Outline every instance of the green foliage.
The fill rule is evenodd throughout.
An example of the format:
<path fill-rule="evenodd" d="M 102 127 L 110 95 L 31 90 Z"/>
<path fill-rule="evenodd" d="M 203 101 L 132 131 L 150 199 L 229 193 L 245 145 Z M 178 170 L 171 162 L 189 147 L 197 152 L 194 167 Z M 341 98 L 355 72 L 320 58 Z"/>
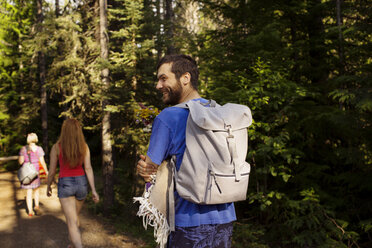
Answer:
<path fill-rule="evenodd" d="M 271 247 L 267 245 L 264 242 L 265 228 L 262 226 L 256 224 L 244 223 L 236 222 L 238 223 L 234 223 L 234 233 L 232 243 L 232 247 L 240 248 L 244 248 L 248 247 L 253 248 L 267 248 Z"/>
<path fill-rule="evenodd" d="M 18 170 L 20 166 L 17 160 L 10 160 L 12 161 L 8 161 L 5 163 L 0 163 L 1 167 L 2 167 L 7 171 L 13 171 Z"/>
<path fill-rule="evenodd" d="M 214 23 L 200 33 L 198 42 L 204 45 L 198 54 L 200 58 L 202 85 L 205 95 L 222 103 L 235 102 L 248 105 L 252 110 L 254 121 L 249 131 L 250 141 L 248 159 L 252 166 L 248 203 L 237 204 L 237 211 L 241 219 L 240 224 L 249 227 L 251 223 L 263 232 L 252 233 L 256 238 L 250 238 L 245 247 L 258 247 L 263 244 L 272 247 L 366 247 L 371 243 L 368 226 L 369 220 L 371 202 L 360 193 L 370 194 L 372 188 L 369 182 L 371 177 L 370 132 L 370 85 L 369 58 L 365 53 L 368 42 L 364 42 L 368 28 L 362 28 L 364 21 L 354 22 L 354 14 L 364 19 L 365 9 L 353 14 L 349 11 L 354 8 L 361 8 L 361 1 L 347 1 L 341 6 L 345 25 L 341 27 L 344 37 L 344 54 L 347 58 L 344 64 L 340 64 L 339 30 L 335 25 L 335 2 L 329 1 L 203 1 L 202 12 Z M 239 228 L 233 236 L 237 239 L 245 233 Z M 260 239 L 259 245 L 252 243 Z M 356 37 L 355 29 L 360 33 Z M 355 53 L 359 48 L 361 53 Z"/>
<path fill-rule="evenodd" d="M 67 2 L 57 19 L 51 5 L 44 3 L 44 19 L 41 31 L 37 33 L 35 1 L 0 1 L 0 156 L 14 155 L 25 141 L 25 135 L 31 131 L 41 134 L 37 55 L 42 50 L 46 56 L 50 138 L 53 142 L 57 139 L 62 120 L 65 116 L 73 116 L 82 121 L 88 143 L 92 151 L 94 168 L 100 168 L 100 144 L 101 100 L 110 100 L 105 110 L 111 112 L 111 127 L 115 166 L 115 196 L 114 217 L 133 216 L 127 225 L 117 227 L 127 231 L 135 224 L 137 232 L 142 229 L 140 222 L 134 215 L 136 208 L 132 203 L 132 197 L 142 193 L 143 181 L 134 173 L 138 155 L 146 152 L 150 135 L 149 128 L 157 109 L 164 108 L 154 88 L 156 63 L 171 41 L 177 50 L 195 56 L 200 68 L 200 93 L 221 103 L 232 102 L 249 105 L 255 120 L 249 130 L 249 150 L 247 158 L 252 167 L 247 201 L 236 203 L 238 219 L 234 226 L 233 247 L 370 247 L 372 231 L 371 217 L 372 201 L 369 196 L 372 190 L 371 108 L 371 45 L 370 4 L 363 0 L 341 1 L 342 26 L 337 24 L 335 1 L 233 0 L 174 1 L 174 38 L 168 40 L 166 34 L 169 23 L 165 23 L 164 0 L 114 0 L 108 2 L 109 16 L 109 60 L 100 60 L 97 2 L 92 0 L 77 3 Z M 102 68 L 110 68 L 110 87 L 104 90 L 100 76 Z M 146 232 L 147 241 L 152 239 L 152 230 Z M 95 212 L 100 212 L 103 206 L 98 206 Z"/>
<path fill-rule="evenodd" d="M 47 85 L 51 92 L 51 96 L 56 98 L 62 108 L 59 113 L 59 117 L 74 117 L 80 119 L 86 127 L 90 127 L 91 122 L 99 121 L 101 112 L 100 103 L 104 94 L 102 91 L 102 83 L 99 77 L 99 70 L 102 65 L 99 56 L 99 44 L 93 35 L 95 29 L 94 22 L 97 20 L 92 16 L 91 9 L 87 6 L 78 7 L 78 9 L 63 14 L 59 17 L 49 16 L 45 23 L 44 33 L 47 38 L 45 42 L 49 43 L 47 54 L 54 57 L 48 70 Z M 93 125 L 95 129 L 96 124 Z"/>
<path fill-rule="evenodd" d="M 34 62 L 24 45 L 25 40 L 29 34 L 32 28 L 32 22 L 35 16 L 35 7 L 32 2 L 14 1 L 10 2 L 5 0 L 0 2 L 0 117 L 0 156 L 17 154 L 18 150 L 25 141 L 26 133 L 32 131 L 37 133 L 41 133 L 34 128 L 35 121 L 37 117 L 38 103 L 38 98 L 33 96 L 38 95 L 38 88 L 32 73 L 33 68 L 31 64 Z"/>

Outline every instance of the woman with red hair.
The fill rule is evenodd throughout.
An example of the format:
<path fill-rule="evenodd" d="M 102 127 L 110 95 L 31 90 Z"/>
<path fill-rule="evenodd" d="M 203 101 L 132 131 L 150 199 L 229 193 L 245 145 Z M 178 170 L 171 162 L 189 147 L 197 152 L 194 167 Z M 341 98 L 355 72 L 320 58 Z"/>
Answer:
<path fill-rule="evenodd" d="M 80 123 L 75 119 L 68 119 L 63 122 L 59 139 L 56 144 L 54 144 L 50 153 L 50 166 L 48 179 L 47 196 L 51 196 L 52 193 L 51 184 L 54 180 L 56 172 L 57 162 L 58 161 L 60 169 L 58 183 L 58 195 L 64 215 L 65 215 L 69 233 L 69 237 L 72 243 L 69 247 L 82 248 L 81 234 L 79 228 L 79 221 L 78 216 L 88 192 L 88 182 L 92 191 L 92 198 L 95 203 L 99 202 L 99 196 L 96 191 L 95 187 L 93 170 L 91 164 L 89 148 L 85 141 L 85 140 Z"/>

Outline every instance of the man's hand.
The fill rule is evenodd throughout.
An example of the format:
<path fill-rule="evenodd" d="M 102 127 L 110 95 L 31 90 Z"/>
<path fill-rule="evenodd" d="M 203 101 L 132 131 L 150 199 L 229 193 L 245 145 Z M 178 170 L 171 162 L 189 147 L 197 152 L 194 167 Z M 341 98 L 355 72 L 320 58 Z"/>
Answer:
<path fill-rule="evenodd" d="M 150 182 L 151 180 L 151 175 L 155 175 L 157 171 L 157 166 L 154 165 L 154 164 L 146 162 L 146 158 L 144 155 L 140 155 L 140 159 L 137 163 L 137 173 L 141 176 L 143 177 L 146 182 Z"/>

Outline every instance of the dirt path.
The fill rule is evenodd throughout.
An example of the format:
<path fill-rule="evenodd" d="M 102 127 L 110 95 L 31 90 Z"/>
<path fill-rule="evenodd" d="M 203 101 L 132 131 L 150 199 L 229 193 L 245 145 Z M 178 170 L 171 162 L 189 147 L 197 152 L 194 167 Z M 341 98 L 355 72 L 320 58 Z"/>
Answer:
<path fill-rule="evenodd" d="M 25 191 L 20 189 L 18 180 L 15 173 L 7 172 L 0 172 L 0 248 L 20 248 L 25 247 L 34 248 L 66 248 L 68 244 L 68 235 L 67 226 L 56 194 L 57 190 L 54 185 L 53 192 L 53 196 L 49 198 L 46 195 L 46 185 L 42 185 L 40 189 L 40 206 L 44 213 L 40 216 L 28 217 L 26 213 Z M 100 218 L 91 215 L 88 211 L 83 208 L 80 218 L 82 236 L 84 247 L 89 248 L 107 247 L 114 248 L 128 248 L 141 247 L 143 244 L 139 241 L 130 238 L 124 235 L 116 234 L 111 226 L 105 223 Z"/>

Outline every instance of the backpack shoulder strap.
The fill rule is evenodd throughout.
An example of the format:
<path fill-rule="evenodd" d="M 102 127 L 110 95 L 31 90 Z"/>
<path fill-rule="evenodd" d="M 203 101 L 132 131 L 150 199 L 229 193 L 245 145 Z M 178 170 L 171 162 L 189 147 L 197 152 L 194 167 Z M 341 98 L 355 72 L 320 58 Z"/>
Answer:
<path fill-rule="evenodd" d="M 25 146 L 27 157 L 28 155 L 28 159 L 29 161 L 27 162 L 31 163 L 31 155 L 30 157 L 31 149 L 30 150 L 29 145 L 27 145 Z"/>
<path fill-rule="evenodd" d="M 210 105 L 210 107 L 216 107 L 217 105 L 216 101 L 215 101 L 211 99 L 209 100 L 207 101 L 209 102 L 202 102 L 199 100 L 193 102 L 198 102 L 202 105 L 205 106 Z M 188 108 L 188 103 L 194 100 L 188 100 L 190 101 L 183 102 L 176 105 L 173 107 L 176 107 L 188 109 L 189 107 Z"/>

